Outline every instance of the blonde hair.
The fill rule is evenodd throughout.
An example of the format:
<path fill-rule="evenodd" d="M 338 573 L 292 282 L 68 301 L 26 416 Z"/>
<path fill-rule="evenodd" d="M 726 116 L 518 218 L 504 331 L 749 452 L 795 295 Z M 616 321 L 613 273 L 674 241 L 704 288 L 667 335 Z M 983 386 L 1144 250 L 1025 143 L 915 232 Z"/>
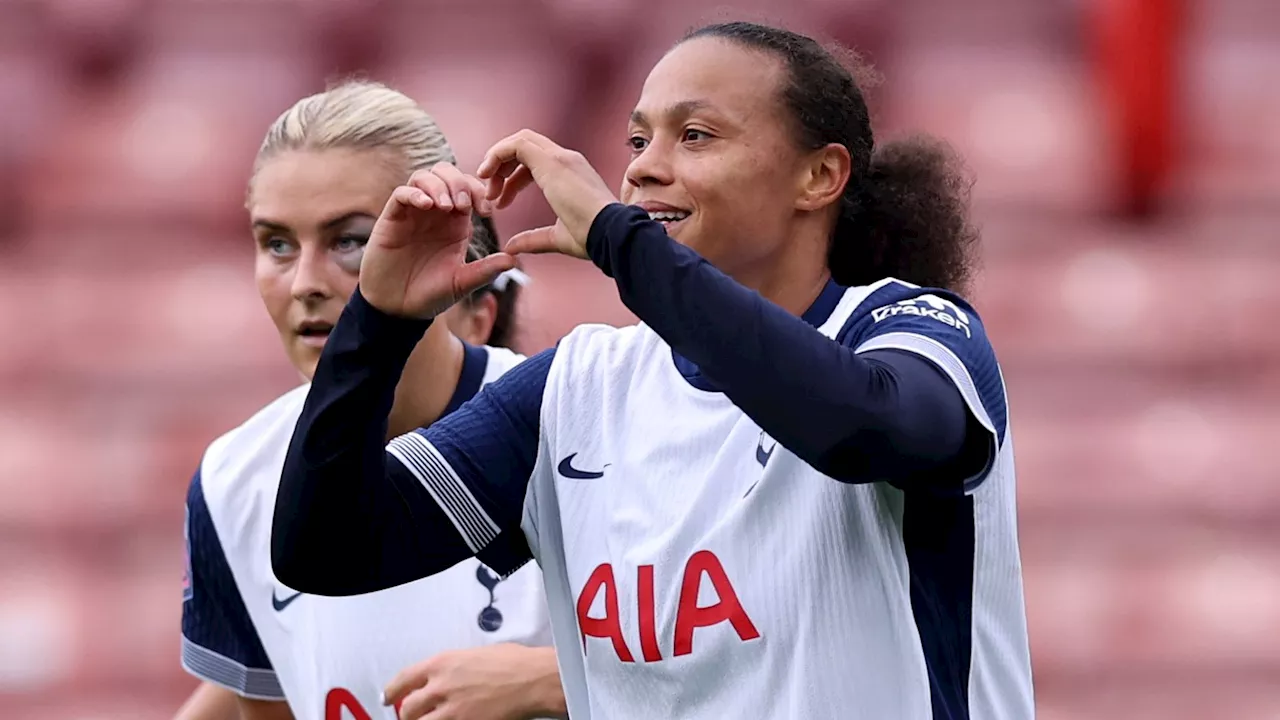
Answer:
<path fill-rule="evenodd" d="M 358 80 L 345 82 L 325 91 L 299 100 L 272 123 L 258 151 L 249 184 L 251 193 L 253 177 L 266 161 L 283 152 L 293 150 L 358 149 L 389 152 L 405 162 L 406 178 L 417 170 L 429 168 L 440 162 L 456 163 L 454 152 L 434 118 L 409 97 L 381 83 Z"/>
<path fill-rule="evenodd" d="M 258 151 L 248 185 L 247 201 L 251 200 L 254 177 L 265 163 L 280 153 L 298 150 L 352 149 L 387 153 L 403 163 L 404 180 L 418 170 L 428 169 L 440 162 L 456 163 L 454 152 L 435 119 L 411 98 L 381 83 L 353 79 L 299 100 L 272 123 Z M 529 277 L 518 271 L 507 271 L 490 287 L 505 300 L 505 307 L 500 307 L 501 322 L 495 325 L 493 342 L 506 342 L 516 293 L 509 283 L 521 286 L 529 282 Z M 499 250 L 497 233 L 490 219 L 475 215 L 473 232 L 466 261 L 473 261 Z"/>

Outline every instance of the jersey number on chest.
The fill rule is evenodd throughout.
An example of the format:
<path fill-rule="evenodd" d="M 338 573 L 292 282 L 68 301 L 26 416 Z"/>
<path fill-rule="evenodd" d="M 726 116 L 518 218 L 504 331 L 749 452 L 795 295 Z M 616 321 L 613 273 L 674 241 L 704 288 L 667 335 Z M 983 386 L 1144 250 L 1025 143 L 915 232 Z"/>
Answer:
<path fill-rule="evenodd" d="M 759 638 L 760 634 L 740 602 L 733 586 L 718 557 L 710 551 L 702 550 L 693 554 L 685 563 L 674 626 L 673 656 L 689 655 L 693 650 L 694 630 L 728 622 L 742 642 Z M 585 652 L 587 637 L 609 639 L 621 662 L 634 662 L 634 657 L 623 636 L 619 608 L 618 590 L 612 564 L 604 563 L 594 569 L 581 590 L 576 604 L 578 621 Z M 658 645 L 653 565 L 639 565 L 637 569 L 636 597 L 638 605 L 637 617 L 642 657 L 645 662 L 657 662 L 663 659 Z M 699 607 L 698 600 L 704 577 L 719 598 L 715 603 Z M 603 594 L 604 617 L 590 617 L 588 613 L 598 597 Z"/>

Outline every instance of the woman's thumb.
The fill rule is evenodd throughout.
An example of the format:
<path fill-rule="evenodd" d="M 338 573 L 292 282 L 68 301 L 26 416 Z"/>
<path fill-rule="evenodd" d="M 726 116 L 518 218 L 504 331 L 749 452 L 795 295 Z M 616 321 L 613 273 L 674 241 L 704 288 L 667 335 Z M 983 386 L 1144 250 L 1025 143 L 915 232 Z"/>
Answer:
<path fill-rule="evenodd" d="M 505 252 L 491 254 L 471 262 L 462 265 L 454 272 L 454 291 L 455 297 L 462 298 L 492 282 L 500 274 L 515 267 L 516 263 L 513 256 Z"/>
<path fill-rule="evenodd" d="M 518 233 L 508 240 L 504 249 L 508 254 L 532 254 L 560 252 L 557 242 L 555 226 L 545 226 Z"/>

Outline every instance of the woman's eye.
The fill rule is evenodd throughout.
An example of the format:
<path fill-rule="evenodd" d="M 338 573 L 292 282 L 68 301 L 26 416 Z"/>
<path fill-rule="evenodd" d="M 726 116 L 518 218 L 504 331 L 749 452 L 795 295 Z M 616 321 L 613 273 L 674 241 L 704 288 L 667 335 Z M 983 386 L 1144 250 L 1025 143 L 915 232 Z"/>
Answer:
<path fill-rule="evenodd" d="M 338 238 L 335 244 L 335 249 L 341 252 L 352 252 L 362 250 L 368 242 L 368 237 L 361 235 L 345 235 Z"/>
<path fill-rule="evenodd" d="M 263 248 L 269 253 L 275 256 L 286 256 L 292 252 L 292 246 L 287 240 L 277 237 L 271 237 L 263 242 Z"/>

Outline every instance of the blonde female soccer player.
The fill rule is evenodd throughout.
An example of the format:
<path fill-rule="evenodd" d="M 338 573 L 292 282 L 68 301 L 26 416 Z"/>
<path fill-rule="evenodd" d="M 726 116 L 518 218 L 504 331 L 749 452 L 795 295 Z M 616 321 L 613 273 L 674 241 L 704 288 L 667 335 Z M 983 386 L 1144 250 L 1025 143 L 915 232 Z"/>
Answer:
<path fill-rule="evenodd" d="M 439 575 L 359 597 L 337 599 L 296 592 L 273 575 L 268 556 L 272 513 L 285 452 L 308 390 L 305 384 L 278 399 L 210 445 L 191 484 L 187 504 L 188 577 L 183 604 L 183 665 L 195 676 L 240 696 L 245 718 L 297 717 L 301 720 L 396 717 L 381 704 L 381 689 L 406 666 L 413 666 L 407 677 L 429 685 L 434 718 L 507 719 L 561 714 L 563 707 L 539 574 L 533 566 L 505 578 L 475 560 L 460 561 Z M 357 82 L 300 100 L 271 126 L 260 149 L 249 186 L 248 205 L 256 254 L 255 275 L 261 296 L 293 366 L 309 380 L 337 319 L 354 289 L 370 231 L 393 189 L 417 170 L 454 159 L 445 138 L 430 116 L 406 96 L 378 84 Z M 475 290 L 416 342 L 397 389 L 385 408 L 395 434 L 448 415 L 523 358 L 501 346 L 510 336 L 518 270 Z M 498 249 L 492 224 L 478 218 L 468 226 L 467 259 L 478 260 Z M 202 688 L 186 717 L 208 717 L 227 704 L 227 693 Z M 338 521 L 325 532 L 337 549 L 358 530 Z M 381 537 L 382 542 L 416 542 L 415 537 Z"/>

